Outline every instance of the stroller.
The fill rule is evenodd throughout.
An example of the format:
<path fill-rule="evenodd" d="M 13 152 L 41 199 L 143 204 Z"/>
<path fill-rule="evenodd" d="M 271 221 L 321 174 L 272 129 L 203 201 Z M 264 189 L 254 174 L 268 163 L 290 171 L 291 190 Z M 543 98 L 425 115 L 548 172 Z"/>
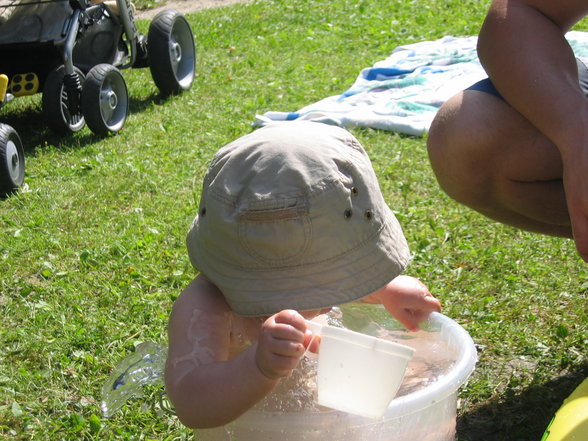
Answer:
<path fill-rule="evenodd" d="M 124 125 L 128 111 L 128 90 L 120 69 L 149 67 L 155 84 L 164 96 L 177 94 L 190 88 L 195 75 L 196 51 L 192 31 L 185 17 L 176 10 L 164 10 L 154 17 L 150 24 L 147 37 L 138 32 L 129 0 L 0 0 L 0 108 L 15 97 L 42 93 L 42 113 L 47 126 L 58 135 L 67 135 L 79 131 L 86 125 L 95 135 L 102 136 L 119 131 Z M 0 195 L 5 195 L 17 189 L 24 181 L 24 155 L 21 141 L 16 131 L 8 124 L 0 124 Z"/>

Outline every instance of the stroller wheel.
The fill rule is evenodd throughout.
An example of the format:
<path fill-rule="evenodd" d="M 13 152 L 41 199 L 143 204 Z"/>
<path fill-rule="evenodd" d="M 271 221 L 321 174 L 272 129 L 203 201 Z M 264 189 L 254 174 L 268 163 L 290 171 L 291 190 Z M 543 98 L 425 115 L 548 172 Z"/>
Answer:
<path fill-rule="evenodd" d="M 119 131 L 123 126 L 125 122 L 128 110 L 128 93 L 126 84 L 124 78 L 119 70 L 115 66 L 108 64 L 100 64 L 93 67 L 88 73 L 84 82 L 82 93 L 82 108 L 84 117 L 89 128 L 97 135 L 102 136 Z"/>
<path fill-rule="evenodd" d="M 25 167 L 24 150 L 20 139 L 15 129 L 6 124 L 0 124 L 0 195 L 4 196 L 14 191 L 23 184 L 24 180 Z"/>
<path fill-rule="evenodd" d="M 154 17 L 150 25 L 147 40 L 148 54 L 152 78 L 162 94 L 167 95 L 177 94 L 190 88 L 195 75 L 196 51 L 193 35 L 189 24 L 183 15 L 175 10 L 164 10 Z"/>
<path fill-rule="evenodd" d="M 67 135 L 79 131 L 84 127 L 85 123 L 80 104 L 81 84 L 84 78 L 83 72 L 79 68 L 74 68 L 76 75 L 72 78 L 68 78 L 65 73 L 63 64 L 51 72 L 46 79 L 43 87 L 42 106 L 44 117 L 48 126 L 56 133 L 62 135 Z"/>

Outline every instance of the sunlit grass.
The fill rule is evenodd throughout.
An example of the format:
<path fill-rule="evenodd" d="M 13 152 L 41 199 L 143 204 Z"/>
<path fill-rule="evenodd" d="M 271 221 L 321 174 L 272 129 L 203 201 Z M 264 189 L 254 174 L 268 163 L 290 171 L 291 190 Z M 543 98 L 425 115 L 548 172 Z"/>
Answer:
<path fill-rule="evenodd" d="M 329 0 L 267 0 L 189 14 L 198 49 L 198 75 L 190 92 L 163 101 L 153 84 L 148 69 L 125 71 L 131 102 L 131 114 L 119 135 L 98 140 L 86 129 L 70 138 L 57 139 L 40 123 L 39 96 L 15 100 L 3 109 L 3 120 L 18 129 L 26 148 L 27 174 L 23 191 L 0 203 L 0 429 L 1 440 L 177 440 L 194 438 L 175 420 L 136 400 L 111 419 L 103 419 L 99 407 L 101 386 L 115 364 L 141 341 L 165 341 L 166 321 L 174 298 L 193 275 L 184 247 L 184 237 L 196 209 L 199 183 L 215 149 L 250 130 L 255 114 L 270 110 L 293 111 L 324 97 L 342 92 L 352 84 L 361 69 L 385 58 L 398 45 L 448 36 L 475 35 L 482 21 L 487 1 Z M 492 222 L 451 201 L 440 191 L 429 166 L 423 139 L 366 129 L 352 131 L 368 149 L 387 199 L 403 226 L 415 258 L 408 273 L 420 277 L 442 301 L 445 313 L 463 325 L 479 345 L 480 362 L 468 385 L 460 391 L 459 440 L 537 440 L 555 409 L 587 370 L 586 265 L 580 261 L 570 241 L 528 234 Z"/>

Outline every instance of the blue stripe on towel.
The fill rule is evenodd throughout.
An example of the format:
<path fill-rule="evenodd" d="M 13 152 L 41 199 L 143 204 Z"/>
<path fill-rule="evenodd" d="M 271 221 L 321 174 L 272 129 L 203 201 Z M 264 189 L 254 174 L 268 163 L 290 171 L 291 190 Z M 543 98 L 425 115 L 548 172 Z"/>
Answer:
<path fill-rule="evenodd" d="M 404 74 L 411 73 L 414 69 L 409 70 L 396 68 L 372 68 L 366 71 L 365 79 L 370 81 L 378 79 L 378 76 L 383 76 L 387 77 L 400 75 Z"/>
<path fill-rule="evenodd" d="M 288 112 L 285 118 L 286 121 L 291 121 L 296 119 L 300 117 L 300 113 L 294 112 L 290 112 L 289 114 Z"/>

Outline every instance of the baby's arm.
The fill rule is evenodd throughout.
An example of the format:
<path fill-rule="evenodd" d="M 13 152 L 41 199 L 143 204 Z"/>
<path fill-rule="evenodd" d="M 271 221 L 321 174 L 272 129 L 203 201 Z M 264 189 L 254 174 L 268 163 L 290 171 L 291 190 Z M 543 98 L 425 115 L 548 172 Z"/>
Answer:
<path fill-rule="evenodd" d="M 294 312 L 284 311 L 269 318 L 263 325 L 258 344 L 253 345 L 231 358 L 229 352 L 231 325 L 231 312 L 222 295 L 206 278 L 199 276 L 189 285 L 175 302 L 169 325 L 169 347 L 165 378 L 167 392 L 179 418 L 184 425 L 193 428 L 216 427 L 232 421 L 250 408 L 268 394 L 282 377 L 288 375 L 304 353 L 302 345 L 305 339 L 306 325 L 303 318 Z"/>
<path fill-rule="evenodd" d="M 394 279 L 382 288 L 362 300 L 371 303 L 382 303 L 388 312 L 409 330 L 419 330 L 418 324 L 426 319 L 432 311 L 440 312 L 441 308 L 440 303 L 436 298 L 432 296 L 427 287 L 417 279 L 409 276 L 401 275 Z"/>

